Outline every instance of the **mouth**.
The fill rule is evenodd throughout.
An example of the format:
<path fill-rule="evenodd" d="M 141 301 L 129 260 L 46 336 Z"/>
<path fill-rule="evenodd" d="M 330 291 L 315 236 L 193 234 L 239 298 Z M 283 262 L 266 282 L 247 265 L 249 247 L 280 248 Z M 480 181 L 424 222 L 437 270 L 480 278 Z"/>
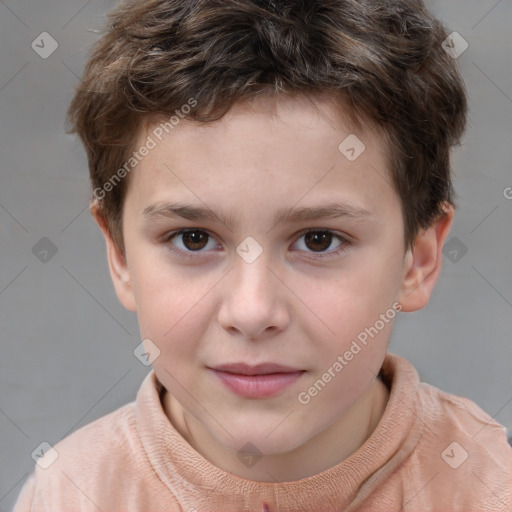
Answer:
<path fill-rule="evenodd" d="M 279 394 L 300 378 L 305 371 L 287 366 L 273 363 L 265 363 L 253 366 L 242 363 L 232 363 L 218 366 L 214 368 L 210 368 L 225 386 L 231 391 L 238 395 L 248 398 L 264 398 Z"/>
<path fill-rule="evenodd" d="M 263 363 L 256 365 L 249 365 L 245 363 L 230 363 L 211 368 L 214 370 L 241 375 L 255 376 L 256 375 L 264 375 L 280 373 L 291 373 L 301 371 L 300 369 L 274 363 Z"/>

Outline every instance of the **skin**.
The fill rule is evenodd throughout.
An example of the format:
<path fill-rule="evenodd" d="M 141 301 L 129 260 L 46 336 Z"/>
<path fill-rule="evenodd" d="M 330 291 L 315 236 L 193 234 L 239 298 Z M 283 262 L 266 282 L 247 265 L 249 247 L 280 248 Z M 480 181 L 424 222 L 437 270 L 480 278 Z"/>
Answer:
<path fill-rule="evenodd" d="M 442 245 L 453 222 L 453 207 L 446 204 L 446 215 L 418 234 L 412 249 L 404 250 L 403 222 L 400 199 L 392 187 L 382 135 L 368 126 L 356 135 L 367 146 L 361 155 L 351 163 L 337 148 L 351 131 L 344 115 L 328 97 L 297 97 L 280 98 L 260 97 L 236 104 L 222 119 L 205 125 L 184 120 L 138 164 L 131 176 L 123 211 L 124 255 L 113 244 L 97 202 L 90 208 L 105 236 L 110 271 L 118 297 L 127 309 L 137 312 L 142 340 L 148 338 L 161 350 L 152 367 L 167 390 L 162 403 L 169 420 L 194 449 L 218 467 L 243 478 L 259 481 L 292 481 L 314 475 L 343 461 L 363 445 L 380 421 L 390 394 L 377 375 L 387 351 L 394 320 L 390 321 L 306 406 L 296 399 L 326 372 L 357 336 L 397 302 L 404 312 L 420 310 L 427 304 L 442 267 Z M 274 362 L 305 370 L 299 379 L 278 395 L 258 399 L 236 396 L 207 367 L 241 361 L 248 363 Z M 274 223 L 272 217 L 278 208 L 321 205 L 334 200 L 366 208 L 372 215 L 364 220 L 333 218 Z M 189 220 L 163 217 L 147 218 L 142 213 L 148 206 L 181 200 L 219 212 L 231 210 L 237 223 L 231 227 L 217 220 Z M 247 236 L 253 237 L 264 250 L 254 262 L 248 264 L 235 250 Z M 264 455 L 252 468 L 242 464 L 236 453 L 249 441 Z M 169 234 L 181 228 L 199 228 L 209 234 L 198 247 L 182 236 L 171 238 Z M 307 242 L 303 230 L 320 228 L 334 233 L 329 243 Z M 139 133 L 139 148 L 155 125 L 149 125 Z M 335 235 L 345 236 L 353 243 L 335 255 L 343 244 Z M 192 255 L 182 259 L 169 249 L 170 245 Z"/>

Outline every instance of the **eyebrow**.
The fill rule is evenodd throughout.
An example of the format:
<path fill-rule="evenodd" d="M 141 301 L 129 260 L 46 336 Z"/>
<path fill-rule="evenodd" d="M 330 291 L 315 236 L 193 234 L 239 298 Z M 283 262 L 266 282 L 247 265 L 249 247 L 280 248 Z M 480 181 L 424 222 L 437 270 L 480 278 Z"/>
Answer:
<path fill-rule="evenodd" d="M 324 219 L 344 218 L 354 221 L 361 221 L 375 217 L 371 212 L 363 208 L 344 203 L 335 202 L 331 202 L 317 206 L 297 207 L 283 207 L 278 209 L 273 219 L 274 225 L 283 222 L 294 223 L 305 221 Z M 215 212 L 210 208 L 187 203 L 158 203 L 147 207 L 142 211 L 143 216 L 149 220 L 161 217 L 166 218 L 181 218 L 189 220 L 206 220 L 219 221 L 228 227 L 233 227 L 238 225 L 239 216 L 230 211 L 226 213 L 222 212 Z"/>

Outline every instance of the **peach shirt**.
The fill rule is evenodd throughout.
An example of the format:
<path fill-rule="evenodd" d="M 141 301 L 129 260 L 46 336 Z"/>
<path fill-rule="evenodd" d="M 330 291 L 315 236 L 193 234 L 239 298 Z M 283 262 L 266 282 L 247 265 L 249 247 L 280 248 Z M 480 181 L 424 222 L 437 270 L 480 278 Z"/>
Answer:
<path fill-rule="evenodd" d="M 421 382 L 413 365 L 404 358 L 388 353 L 381 368 L 390 391 L 390 397 L 383 417 L 370 437 L 355 453 L 337 465 L 311 477 L 292 482 L 276 483 L 249 481 L 222 470 L 211 463 L 194 450 L 170 423 L 162 408 L 161 397 L 165 391 L 152 370 L 141 384 L 136 400 L 81 428 L 56 444 L 58 459 L 46 470 L 36 465 L 21 491 L 13 512 L 42 511 L 152 511 L 182 511 L 186 512 L 227 511 L 283 512 L 288 511 L 322 512 L 327 511 L 397 511 L 409 512 L 432 511 L 512 511 L 512 449 L 506 440 L 505 428 L 469 399 L 446 393 L 431 385 Z"/>

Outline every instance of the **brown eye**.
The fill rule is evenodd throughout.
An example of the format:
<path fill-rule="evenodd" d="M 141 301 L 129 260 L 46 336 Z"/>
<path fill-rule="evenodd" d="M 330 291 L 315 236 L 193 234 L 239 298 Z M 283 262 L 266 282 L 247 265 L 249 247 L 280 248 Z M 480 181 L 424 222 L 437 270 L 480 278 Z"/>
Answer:
<path fill-rule="evenodd" d="M 206 252 L 202 250 L 206 248 L 211 238 L 209 234 L 206 231 L 198 229 L 190 229 L 188 230 L 182 230 L 169 234 L 166 238 L 165 243 L 170 247 L 182 253 L 199 252 Z"/>
<path fill-rule="evenodd" d="M 197 230 L 195 231 L 191 231 L 182 233 L 182 237 L 183 243 L 186 248 L 190 250 L 199 250 L 205 247 L 206 243 L 208 240 L 208 235 L 205 233 Z"/>
<path fill-rule="evenodd" d="M 294 246 L 301 252 L 305 253 L 307 257 L 319 259 L 324 258 L 340 256 L 351 247 L 352 243 L 349 238 L 328 229 L 310 229 L 302 232 Z"/>
<path fill-rule="evenodd" d="M 305 243 L 308 248 L 314 251 L 324 251 L 329 248 L 332 242 L 333 236 L 331 232 L 325 231 L 313 231 L 305 234 Z"/>

